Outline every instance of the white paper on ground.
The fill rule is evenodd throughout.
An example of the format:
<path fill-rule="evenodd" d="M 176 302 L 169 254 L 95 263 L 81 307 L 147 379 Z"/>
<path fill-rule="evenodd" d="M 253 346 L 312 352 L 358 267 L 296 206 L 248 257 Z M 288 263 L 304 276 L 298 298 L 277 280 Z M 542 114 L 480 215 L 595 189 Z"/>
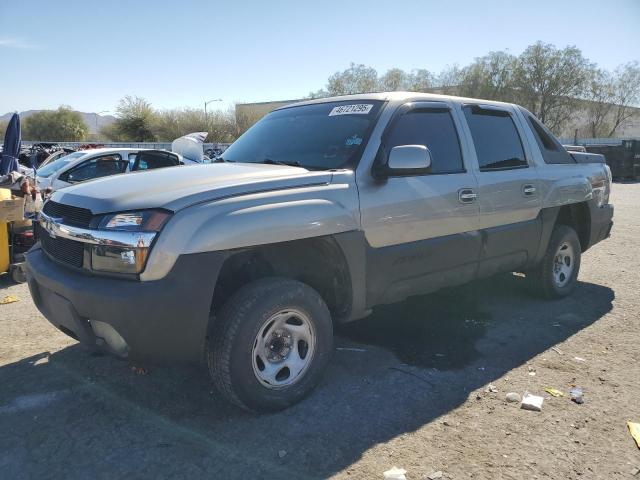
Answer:
<path fill-rule="evenodd" d="M 544 399 L 542 396 L 531 395 L 531 394 L 525 392 L 521 404 L 521 408 L 534 411 L 541 411 L 542 406 Z"/>

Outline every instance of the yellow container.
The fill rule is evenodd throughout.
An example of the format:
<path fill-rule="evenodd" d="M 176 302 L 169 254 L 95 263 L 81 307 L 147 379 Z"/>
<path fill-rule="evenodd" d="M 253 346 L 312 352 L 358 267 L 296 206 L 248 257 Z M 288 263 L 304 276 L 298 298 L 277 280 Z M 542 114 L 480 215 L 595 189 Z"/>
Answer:
<path fill-rule="evenodd" d="M 6 272 L 9 268 L 10 263 L 9 250 L 8 223 L 0 221 L 0 272 Z M 11 191 L 8 189 L 0 189 L 0 200 L 11 200 Z"/>

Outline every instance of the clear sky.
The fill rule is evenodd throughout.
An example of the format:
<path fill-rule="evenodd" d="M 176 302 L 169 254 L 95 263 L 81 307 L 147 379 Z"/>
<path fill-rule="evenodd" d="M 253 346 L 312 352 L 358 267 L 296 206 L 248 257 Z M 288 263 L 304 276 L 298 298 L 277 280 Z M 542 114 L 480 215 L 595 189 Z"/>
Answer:
<path fill-rule="evenodd" d="M 113 111 L 120 97 L 129 94 L 145 97 L 157 108 L 202 107 L 203 101 L 222 97 L 225 107 L 236 101 L 259 101 L 298 98 L 324 86 L 330 73 L 347 68 L 350 62 L 367 64 L 381 72 L 394 66 L 404 69 L 425 68 L 435 72 L 450 64 L 465 64 L 490 51 L 506 49 L 516 55 L 537 39 L 560 46 L 577 45 L 586 57 L 607 69 L 632 60 L 640 60 L 640 0 L 535 0 L 379 1 L 324 0 L 315 2 L 296 0 L 227 1 L 165 0 L 0 0 L 0 113 L 17 110 L 55 108 L 62 103 L 87 112 Z"/>

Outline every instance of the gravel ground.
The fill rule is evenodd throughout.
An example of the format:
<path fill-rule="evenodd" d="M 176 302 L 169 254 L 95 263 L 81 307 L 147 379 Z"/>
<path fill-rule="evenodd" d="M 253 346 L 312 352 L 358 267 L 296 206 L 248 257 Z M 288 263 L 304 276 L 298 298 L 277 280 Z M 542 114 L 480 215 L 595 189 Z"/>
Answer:
<path fill-rule="evenodd" d="M 152 369 L 145 375 L 134 372 L 129 364 L 107 356 L 90 356 L 73 341 L 50 326 L 35 309 L 25 285 L 12 285 L 6 276 L 0 278 L 0 298 L 15 294 L 21 301 L 0 307 L 0 478 L 266 478 L 382 478 L 382 472 L 394 466 L 406 469 L 408 480 L 423 479 L 439 470 L 445 478 L 483 478 L 500 479 L 547 478 L 562 479 L 629 478 L 640 465 L 640 451 L 633 442 L 626 427 L 626 420 L 640 421 L 640 338 L 638 331 L 640 268 L 640 184 L 615 184 L 613 198 L 616 208 L 614 235 L 584 255 L 579 286 L 571 297 L 554 303 L 531 298 L 524 291 L 521 277 L 508 275 L 377 309 L 371 317 L 341 329 L 333 362 L 320 387 L 307 400 L 282 413 L 258 416 L 240 412 L 217 397 L 201 367 Z M 545 396 L 542 412 L 525 411 L 505 400 L 505 393 L 526 391 Z M 586 402 L 580 406 L 565 398 L 553 398 L 543 392 L 543 387 L 554 387 L 567 393 L 574 384 L 583 388 Z"/>

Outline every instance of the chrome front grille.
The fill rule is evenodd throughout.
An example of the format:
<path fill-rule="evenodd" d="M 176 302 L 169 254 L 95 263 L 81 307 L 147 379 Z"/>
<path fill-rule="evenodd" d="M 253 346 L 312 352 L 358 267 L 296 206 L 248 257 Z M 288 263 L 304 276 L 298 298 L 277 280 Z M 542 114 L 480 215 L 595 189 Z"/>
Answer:
<path fill-rule="evenodd" d="M 65 238 L 53 237 L 43 228 L 36 223 L 37 235 L 43 250 L 56 260 L 74 267 L 79 268 L 83 267 L 84 251 L 84 244 L 80 242 L 71 240 Z"/>
<path fill-rule="evenodd" d="M 93 216 L 92 212 L 88 209 L 62 204 L 49 200 L 44 205 L 42 210 L 47 216 L 58 219 L 61 224 L 70 225 L 81 227 L 89 227 Z"/>

